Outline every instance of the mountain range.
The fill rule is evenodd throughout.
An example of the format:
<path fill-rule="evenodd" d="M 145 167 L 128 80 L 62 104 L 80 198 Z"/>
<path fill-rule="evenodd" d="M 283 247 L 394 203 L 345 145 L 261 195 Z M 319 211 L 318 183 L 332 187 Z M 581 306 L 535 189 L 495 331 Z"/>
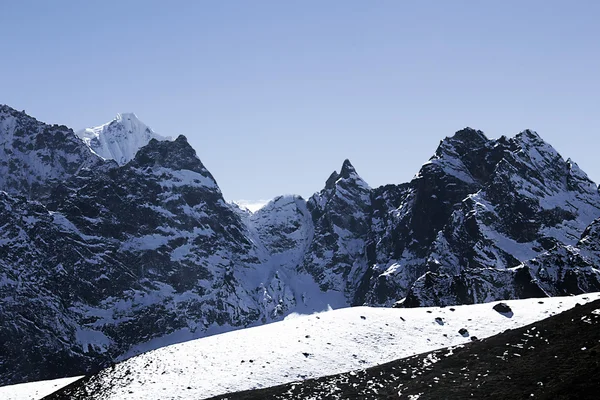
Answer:
<path fill-rule="evenodd" d="M 564 158 L 535 132 L 526 130 L 511 138 L 488 139 L 481 131 L 466 128 L 442 140 L 435 152 L 409 183 L 370 188 L 347 159 L 325 182 L 323 189 L 309 198 L 281 195 L 254 213 L 226 201 L 215 180 L 183 135 L 172 140 L 156 134 L 133 114 L 120 114 L 111 123 L 77 132 L 64 126 L 48 125 L 7 106 L 0 106 L 0 355 L 0 385 L 84 374 L 145 351 L 208 335 L 280 320 L 289 315 L 357 305 L 407 307 L 470 304 L 498 300 L 578 294 L 600 290 L 600 196 L 598 188 L 574 162 Z"/>

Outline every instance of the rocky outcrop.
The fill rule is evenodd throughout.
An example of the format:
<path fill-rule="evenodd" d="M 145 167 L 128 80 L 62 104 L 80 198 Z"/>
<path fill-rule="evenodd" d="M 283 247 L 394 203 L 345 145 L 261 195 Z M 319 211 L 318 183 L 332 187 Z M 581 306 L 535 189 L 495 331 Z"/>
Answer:
<path fill-rule="evenodd" d="M 24 113 L 0 104 L 0 190 L 11 194 L 24 196 L 31 200 L 38 200 L 47 194 L 54 183 L 68 178 L 84 168 L 97 168 L 100 164 L 100 158 L 92 154 L 88 148 L 79 140 L 72 130 L 63 125 L 50 125 L 40 122 Z"/>

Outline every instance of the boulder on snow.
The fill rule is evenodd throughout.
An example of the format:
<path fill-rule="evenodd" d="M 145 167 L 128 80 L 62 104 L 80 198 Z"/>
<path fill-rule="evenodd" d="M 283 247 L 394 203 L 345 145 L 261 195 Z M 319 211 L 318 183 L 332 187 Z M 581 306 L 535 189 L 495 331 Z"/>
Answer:
<path fill-rule="evenodd" d="M 502 302 L 493 306 L 493 309 L 498 312 L 504 314 L 512 313 L 512 309 L 506 303 L 502 303 Z"/>

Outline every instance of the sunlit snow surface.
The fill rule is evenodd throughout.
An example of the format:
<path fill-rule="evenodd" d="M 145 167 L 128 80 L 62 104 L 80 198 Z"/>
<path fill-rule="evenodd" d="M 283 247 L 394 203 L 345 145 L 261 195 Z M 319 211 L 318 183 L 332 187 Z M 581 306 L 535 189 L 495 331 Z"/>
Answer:
<path fill-rule="evenodd" d="M 468 342 L 473 335 L 481 339 L 540 320 L 586 302 L 600 298 L 600 292 L 578 296 L 505 301 L 512 309 L 514 315 L 509 316 L 498 313 L 491 307 L 498 302 L 465 306 L 404 309 L 357 307 L 341 309 L 318 314 L 289 317 L 284 321 L 238 331 L 231 332 L 161 348 L 132 358 L 100 373 L 94 385 L 104 383 L 102 399 L 144 399 L 151 398 L 174 399 L 199 399 L 236 391 L 272 386 L 298 380 L 361 369 L 427 351 Z M 464 336 L 457 332 L 464 327 L 469 333 Z"/>
<path fill-rule="evenodd" d="M 169 140 L 172 138 L 159 135 L 138 119 L 136 115 L 132 113 L 117 114 L 115 119 L 110 122 L 97 127 L 83 129 L 76 133 L 90 149 L 104 159 L 114 159 L 119 165 L 123 165 L 134 158 L 138 150 L 142 147 L 148 144 L 151 139 L 164 140 Z"/>
<path fill-rule="evenodd" d="M 59 389 L 68 385 L 76 380 L 81 378 L 81 376 L 76 377 L 72 377 L 53 380 L 33 382 L 1 387 L 0 388 L 0 399 L 5 400 L 35 400 L 40 399 L 58 390 Z"/>

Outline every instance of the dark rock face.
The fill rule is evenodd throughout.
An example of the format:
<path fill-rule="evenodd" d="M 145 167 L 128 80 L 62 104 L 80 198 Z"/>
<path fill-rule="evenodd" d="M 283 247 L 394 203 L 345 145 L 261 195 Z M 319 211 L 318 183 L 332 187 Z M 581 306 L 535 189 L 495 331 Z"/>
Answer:
<path fill-rule="evenodd" d="M 504 299 L 571 294 L 599 290 L 600 236 L 600 199 L 598 189 L 572 161 L 563 159 L 534 133 L 527 130 L 513 138 L 487 139 L 482 132 L 467 128 L 444 140 L 411 182 L 371 189 L 348 160 L 326 181 L 324 189 L 305 200 L 298 196 L 279 196 L 253 215 L 225 202 L 216 182 L 182 135 L 173 141 L 151 140 L 124 166 L 98 157 L 66 127 L 48 126 L 5 106 L 0 107 L 0 195 L 0 370 L 0 384 L 81 374 L 141 351 L 227 329 L 277 320 L 291 312 L 307 312 L 358 304 L 411 306 L 466 304 Z"/>
<path fill-rule="evenodd" d="M 581 234 L 600 212 L 597 188 L 571 160 L 564 161 L 558 153 L 531 131 L 524 131 L 514 138 L 485 141 L 470 130 L 472 152 L 464 152 L 464 140 L 456 141 L 456 137 L 444 140 L 433 159 L 421 171 L 415 180 L 427 175 L 432 163 L 438 168 L 437 177 L 448 176 L 446 186 L 438 185 L 434 200 L 441 198 L 453 205 L 440 213 L 433 227 L 429 219 L 424 220 L 430 234 L 421 237 L 416 250 L 411 251 L 409 243 L 391 270 L 388 262 L 385 282 L 388 286 L 405 287 L 406 306 L 456 304 L 526 297 L 536 295 L 580 293 L 578 285 L 588 288 L 596 287 L 597 275 L 583 264 L 572 260 L 565 264 L 565 270 L 548 278 L 548 287 L 540 286 L 536 262 L 525 262 L 532 259 L 553 257 L 544 252 L 562 254 L 578 243 Z M 562 282 L 566 273 L 579 283 L 568 288 Z M 456 135 L 465 138 L 464 132 Z"/>
<path fill-rule="evenodd" d="M 97 167 L 102 160 L 93 154 L 76 136 L 72 130 L 64 126 L 44 124 L 25 114 L 4 105 L 0 105 L 0 190 L 13 194 L 25 196 L 30 199 L 37 199 L 46 194 L 54 182 L 62 180 L 71 176 L 83 168 Z"/>
<path fill-rule="evenodd" d="M 341 291 L 351 299 L 359 280 L 366 270 L 365 239 L 370 229 L 371 189 L 368 185 L 356 172 L 349 160 L 345 160 L 339 173 L 333 172 L 327 181 L 324 189 L 320 192 L 313 195 L 307 202 L 307 207 L 311 214 L 314 231 L 313 238 L 304 258 L 301 268 L 310 273 L 323 291 Z"/>
<path fill-rule="evenodd" d="M 47 190 L 38 202 L 0 192 L 1 249 L 0 270 L 0 345 L 3 361 L 0 365 L 0 382 L 7 383 L 80 374 L 102 366 L 148 342 L 142 349 L 161 346 L 160 337 L 177 332 L 185 339 L 203 335 L 208 327 L 221 325 L 242 326 L 257 322 L 265 314 L 262 294 L 257 293 L 250 279 L 261 267 L 257 245 L 250 240 L 246 226 L 238 214 L 225 202 L 215 181 L 196 156 L 183 136 L 172 142 L 152 141 L 137 154 L 134 160 L 120 168 L 113 162 L 98 161 L 100 168 L 83 169 Z"/>

